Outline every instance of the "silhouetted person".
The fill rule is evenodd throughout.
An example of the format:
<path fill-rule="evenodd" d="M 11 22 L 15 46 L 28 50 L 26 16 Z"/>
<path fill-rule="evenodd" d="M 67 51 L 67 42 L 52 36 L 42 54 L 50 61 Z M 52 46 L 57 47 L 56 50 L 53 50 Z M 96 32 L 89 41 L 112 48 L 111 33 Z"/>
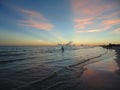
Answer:
<path fill-rule="evenodd" d="M 111 49 L 112 48 L 112 44 L 110 42 L 109 44 L 109 49 Z"/>
<path fill-rule="evenodd" d="M 64 51 L 64 47 L 62 45 L 61 50 L 63 53 Z"/>

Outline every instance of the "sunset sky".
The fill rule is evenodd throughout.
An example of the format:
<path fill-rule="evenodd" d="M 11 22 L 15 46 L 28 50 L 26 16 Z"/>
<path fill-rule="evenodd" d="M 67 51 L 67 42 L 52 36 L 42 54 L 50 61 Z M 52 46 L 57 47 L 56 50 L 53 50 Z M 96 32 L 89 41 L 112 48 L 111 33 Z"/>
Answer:
<path fill-rule="evenodd" d="M 56 45 L 60 43 L 64 44 L 70 41 L 77 45 L 84 44 L 92 45 L 105 44 L 111 43 L 120 44 L 120 1 L 118 0 L 0 0 L 0 45 Z"/>

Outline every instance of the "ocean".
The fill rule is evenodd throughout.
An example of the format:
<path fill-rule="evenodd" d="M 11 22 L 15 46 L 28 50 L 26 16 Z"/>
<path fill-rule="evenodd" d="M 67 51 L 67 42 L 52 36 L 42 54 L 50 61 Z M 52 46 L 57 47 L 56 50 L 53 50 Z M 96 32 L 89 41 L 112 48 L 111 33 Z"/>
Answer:
<path fill-rule="evenodd" d="M 85 70 L 83 66 L 84 66 L 91 63 L 96 62 L 107 59 L 112 58 L 116 56 L 116 52 L 113 50 L 108 51 L 107 49 L 101 47 L 85 46 L 81 46 L 77 47 L 73 46 L 69 47 L 64 47 L 65 51 L 63 52 L 61 52 L 61 47 L 59 46 L 48 46 L 50 47 L 44 46 L 35 46 L 37 47 L 31 46 L 1 46 L 0 49 L 0 90 L 69 90 L 82 81 L 81 80 L 80 78 L 84 70 Z"/>

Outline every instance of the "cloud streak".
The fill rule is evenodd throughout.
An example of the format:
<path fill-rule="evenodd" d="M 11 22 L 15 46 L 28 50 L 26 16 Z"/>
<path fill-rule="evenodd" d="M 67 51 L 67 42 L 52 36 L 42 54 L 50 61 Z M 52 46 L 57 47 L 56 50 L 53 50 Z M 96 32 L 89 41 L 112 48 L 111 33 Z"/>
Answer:
<path fill-rule="evenodd" d="M 21 9 L 21 13 L 22 12 L 28 16 L 33 18 L 37 18 L 44 21 L 48 21 L 47 20 L 42 14 L 35 11 L 28 10 L 24 9 Z"/>
<path fill-rule="evenodd" d="M 106 29 L 102 28 L 104 29 L 97 29 L 85 30 L 76 30 L 76 33 L 86 33 L 89 32 L 87 33 L 97 32 L 104 31 Z"/>
<path fill-rule="evenodd" d="M 92 32 L 99 32 L 101 30 L 97 29 L 93 29 L 95 30 L 76 30 L 76 33 L 86 33 L 89 32 L 87 33 Z"/>
<path fill-rule="evenodd" d="M 72 3 L 74 14 L 80 16 L 78 15 L 82 16 L 80 15 L 91 16 L 96 16 L 109 9 L 110 7 L 111 9 L 113 5 L 109 4 L 105 4 L 100 1 L 102 0 L 83 0 L 85 1 L 81 0 L 72 0 Z"/>
<path fill-rule="evenodd" d="M 74 18 L 75 26 L 74 27 L 78 29 L 84 28 L 88 25 L 91 25 L 95 23 L 92 21 L 92 18 L 76 18 L 75 20 Z"/>
<path fill-rule="evenodd" d="M 49 29 L 53 28 L 53 25 L 48 23 L 39 22 L 32 20 L 20 20 L 19 23 L 20 21 L 20 25 L 27 26 L 38 29 L 47 30 L 51 30 Z"/>
<path fill-rule="evenodd" d="M 113 27 L 118 24 L 120 23 L 120 19 L 119 16 L 120 12 L 115 10 L 118 9 L 118 5 L 117 7 L 116 2 L 112 3 L 114 2 L 106 2 L 106 3 L 101 0 L 72 0 L 72 8 L 74 15 L 74 17 L 73 22 L 75 23 L 74 26 L 75 32 L 79 33 L 88 32 L 86 33 L 91 32 L 99 32 L 111 29 L 111 27 Z"/>
<path fill-rule="evenodd" d="M 120 28 L 118 28 L 114 30 L 113 29 L 112 33 L 119 34 L 120 34 Z"/>
<path fill-rule="evenodd" d="M 48 31 L 52 29 L 54 26 L 50 23 L 49 23 L 47 18 L 44 17 L 46 16 L 44 16 L 40 13 L 35 11 L 23 9 L 21 9 L 22 14 L 23 14 L 27 17 L 23 20 L 20 20 L 18 21 L 20 26 L 21 25 L 28 27 L 31 27 L 35 29 L 44 30 Z"/>
<path fill-rule="evenodd" d="M 112 25 L 120 24 L 120 18 L 116 18 L 116 19 L 104 20 L 102 22 L 103 25 L 114 26 Z"/>

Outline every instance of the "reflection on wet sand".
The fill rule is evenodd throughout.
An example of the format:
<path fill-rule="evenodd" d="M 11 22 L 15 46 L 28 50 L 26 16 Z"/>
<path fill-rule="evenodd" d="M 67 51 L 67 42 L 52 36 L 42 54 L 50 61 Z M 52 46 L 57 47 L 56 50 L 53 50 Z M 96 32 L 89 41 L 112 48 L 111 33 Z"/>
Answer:
<path fill-rule="evenodd" d="M 118 90 L 116 89 L 120 88 L 119 84 L 120 82 L 120 77 L 115 74 L 111 72 L 102 71 L 98 70 L 99 71 L 95 70 L 89 70 L 91 69 L 87 70 L 86 70 L 82 76 L 81 79 L 83 80 L 84 88 L 86 90 L 90 90 L 95 89 L 100 90 L 104 90 L 108 89 L 113 90 Z"/>
<path fill-rule="evenodd" d="M 85 71 L 84 72 L 81 78 L 81 79 L 83 82 L 83 86 L 84 86 L 82 90 L 95 90 L 93 89 L 100 90 L 120 90 L 120 84 L 119 86 L 120 80 L 120 75 L 115 72 L 120 70 L 118 69 L 120 68 L 119 66 L 120 64 L 118 63 L 119 59 L 118 61 L 120 54 L 118 53 L 118 49 L 117 52 L 117 56 L 115 59 L 114 57 L 110 59 L 104 60 L 102 60 L 102 61 L 87 65 L 87 66 L 84 67 L 88 69 Z"/>

